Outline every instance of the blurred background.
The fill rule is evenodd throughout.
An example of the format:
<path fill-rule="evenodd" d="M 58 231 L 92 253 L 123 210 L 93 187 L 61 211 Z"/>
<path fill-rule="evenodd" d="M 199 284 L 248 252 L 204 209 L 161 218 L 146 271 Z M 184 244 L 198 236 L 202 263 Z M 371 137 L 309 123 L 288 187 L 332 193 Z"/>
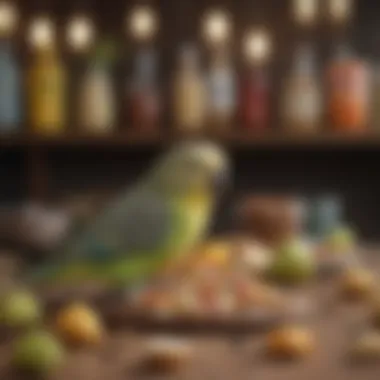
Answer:
<path fill-rule="evenodd" d="M 208 137 L 221 143 L 231 154 L 235 171 L 234 191 L 226 199 L 215 227 L 217 232 L 230 228 L 235 205 L 242 197 L 253 193 L 291 196 L 329 202 L 337 209 L 344 209 L 344 219 L 352 221 L 361 236 L 370 241 L 377 241 L 379 236 L 380 210 L 377 206 L 380 190 L 378 162 L 380 157 L 380 33 L 378 14 L 380 4 L 374 0 L 288 0 L 284 1 L 218 0 L 137 1 L 73 0 L 0 0 L 0 203 L 4 208 L 15 207 L 34 201 L 67 205 L 78 200 L 100 203 L 120 187 L 133 182 L 161 152 L 182 139 Z"/>

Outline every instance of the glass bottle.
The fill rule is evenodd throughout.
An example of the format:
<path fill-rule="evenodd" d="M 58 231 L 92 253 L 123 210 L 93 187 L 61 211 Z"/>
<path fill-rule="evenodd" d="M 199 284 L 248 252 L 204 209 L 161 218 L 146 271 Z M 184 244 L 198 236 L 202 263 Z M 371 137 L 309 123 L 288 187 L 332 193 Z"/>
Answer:
<path fill-rule="evenodd" d="M 79 90 L 78 115 L 79 122 L 84 131 L 92 133 L 107 133 L 111 131 L 114 126 L 116 117 L 115 100 L 115 94 L 110 71 L 110 60 L 108 56 L 107 47 L 101 46 L 97 50 L 93 59 L 83 77 L 81 85 Z"/>
<path fill-rule="evenodd" d="M 133 128 L 147 131 L 151 131 L 158 128 L 160 112 L 160 96 L 158 88 L 157 57 L 154 51 L 150 49 L 144 49 L 139 51 L 136 58 L 130 89 L 130 105 L 128 108 L 130 109 L 131 121 Z"/>
<path fill-rule="evenodd" d="M 315 198 L 311 198 L 309 202 L 307 216 L 307 232 L 309 236 L 315 240 L 322 239 L 325 237 L 341 224 L 343 220 L 343 206 L 342 201 L 339 196 L 332 194 L 325 194 L 327 195 L 322 195 Z"/>
<path fill-rule="evenodd" d="M 198 50 L 191 45 L 187 45 L 182 50 L 180 54 L 179 66 L 174 76 L 173 103 L 173 110 L 175 126 L 179 131 L 186 132 L 192 132 L 201 130 L 204 126 L 206 107 L 206 88 L 203 74 L 200 67 Z"/>
<path fill-rule="evenodd" d="M 267 129 L 269 125 L 270 99 L 270 82 L 267 70 L 262 65 L 256 64 L 251 64 L 242 75 L 240 89 L 240 117 L 243 128 L 248 131 L 259 131 Z"/>
<path fill-rule="evenodd" d="M 0 44 L 0 121 L 0 132 L 15 132 L 19 129 L 21 120 L 21 77 L 20 68 L 15 58 L 11 44 L 9 41 L 1 41 Z"/>
<path fill-rule="evenodd" d="M 58 56 L 54 47 L 51 46 L 46 48 L 37 50 L 34 56 L 28 75 L 29 82 L 28 84 L 29 102 L 30 122 L 34 131 L 48 134 L 62 132 L 66 119 L 66 84 L 65 71 L 62 63 Z"/>
<path fill-rule="evenodd" d="M 218 51 L 215 55 L 210 68 L 208 78 L 208 116 L 210 125 L 216 128 L 225 128 L 230 125 L 236 108 L 236 80 L 234 71 L 230 63 L 230 58 L 227 53 L 223 51 Z"/>
<path fill-rule="evenodd" d="M 338 46 L 337 52 L 327 69 L 327 87 L 328 99 L 327 104 L 329 120 L 333 129 L 337 131 L 356 132 L 366 131 L 369 123 L 370 107 L 370 72 L 367 63 L 363 60 L 354 56 L 350 49 L 345 45 Z"/>
<path fill-rule="evenodd" d="M 315 55 L 311 46 L 307 45 L 303 45 L 296 51 L 293 67 L 287 80 L 286 78 L 283 95 L 283 122 L 286 129 L 290 131 L 301 132 L 309 132 L 316 131 L 321 124 L 321 120 L 323 112 L 322 95 L 322 91 L 319 85 L 319 80 L 316 69 L 315 59 Z"/>

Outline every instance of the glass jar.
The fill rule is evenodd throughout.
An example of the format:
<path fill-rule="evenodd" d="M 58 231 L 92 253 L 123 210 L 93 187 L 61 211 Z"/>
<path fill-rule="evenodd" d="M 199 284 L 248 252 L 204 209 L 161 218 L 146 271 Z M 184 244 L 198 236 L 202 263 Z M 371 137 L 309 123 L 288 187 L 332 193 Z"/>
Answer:
<path fill-rule="evenodd" d="M 270 86 L 268 72 L 262 67 L 252 66 L 246 70 L 242 77 L 240 89 L 240 117 L 243 128 L 247 131 L 261 131 L 266 129 L 269 127 L 270 105 Z"/>
<path fill-rule="evenodd" d="M 329 119 L 332 127 L 334 131 L 361 132 L 367 130 L 369 125 L 370 107 L 370 73 L 369 68 L 366 62 L 356 57 L 345 47 L 340 47 L 336 55 L 330 64 L 327 71 L 327 87 L 328 99 L 327 104 Z"/>
<path fill-rule="evenodd" d="M 182 132 L 197 132 L 204 128 L 206 112 L 207 91 L 203 74 L 200 67 L 198 51 L 194 46 L 188 45 L 181 50 L 179 66 L 175 74 L 174 80 L 173 103 L 174 122 L 177 129 Z"/>
<path fill-rule="evenodd" d="M 289 131 L 302 132 L 314 132 L 320 127 L 322 114 L 323 110 L 322 105 L 322 94 L 315 66 L 315 57 L 312 49 L 308 44 L 300 47 L 296 53 L 292 71 L 285 82 L 282 102 L 283 106 L 283 111 L 282 115 L 285 128 Z"/>
<path fill-rule="evenodd" d="M 158 128 L 160 112 L 160 98 L 157 80 L 157 58 L 155 52 L 149 49 L 144 49 L 137 53 L 131 84 L 129 97 L 130 103 L 128 108 L 130 111 L 132 128 L 147 131 L 152 131 Z"/>

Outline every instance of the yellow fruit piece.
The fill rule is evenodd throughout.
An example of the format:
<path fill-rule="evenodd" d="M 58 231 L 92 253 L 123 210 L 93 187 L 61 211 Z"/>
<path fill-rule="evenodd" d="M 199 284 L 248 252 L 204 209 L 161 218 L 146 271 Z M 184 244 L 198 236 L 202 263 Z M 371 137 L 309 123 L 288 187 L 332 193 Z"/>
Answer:
<path fill-rule="evenodd" d="M 59 312 L 56 321 L 56 325 L 58 332 L 66 342 L 77 345 L 96 345 L 100 343 L 104 335 L 104 327 L 99 317 L 95 311 L 89 307 L 83 304 L 73 304 Z"/>
<path fill-rule="evenodd" d="M 226 266 L 228 264 L 230 255 L 230 248 L 229 244 L 222 242 L 213 242 L 206 245 L 203 251 L 203 256 L 206 263 L 220 267 Z"/>
<path fill-rule="evenodd" d="M 299 358 L 304 357 L 312 353 L 315 347 L 315 337 L 312 331 L 306 328 L 300 327 L 284 327 L 270 333 L 267 338 L 267 349 L 269 354 L 276 357 Z"/>
<path fill-rule="evenodd" d="M 357 299 L 361 298 L 365 298 L 371 296 L 371 294 L 376 285 L 374 275 L 373 277 L 372 273 L 364 269 L 357 269 L 349 271 L 345 274 L 342 280 L 342 286 L 344 294 L 349 297 Z"/>

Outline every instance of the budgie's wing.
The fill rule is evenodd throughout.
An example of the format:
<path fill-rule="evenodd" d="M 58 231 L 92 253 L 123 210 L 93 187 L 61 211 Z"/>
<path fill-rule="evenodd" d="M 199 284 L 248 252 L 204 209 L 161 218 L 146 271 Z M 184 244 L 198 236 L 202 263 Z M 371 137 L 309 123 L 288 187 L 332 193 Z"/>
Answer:
<path fill-rule="evenodd" d="M 96 260 L 108 260 L 116 256 L 130 256 L 153 250 L 165 244 L 170 236 L 173 226 L 173 222 L 176 218 L 175 211 L 168 200 L 155 192 L 144 188 L 138 188 L 109 206 L 79 238 L 73 245 L 67 247 L 67 251 L 70 256 L 76 258 Z"/>
<path fill-rule="evenodd" d="M 181 227 L 181 220 L 176 209 L 170 202 L 151 190 L 139 188 L 113 203 L 78 237 L 73 241 L 68 243 L 63 253 L 64 257 L 55 262 L 39 268 L 31 274 L 31 279 L 38 282 L 53 281 L 81 281 L 85 279 L 93 280 L 120 281 L 143 276 L 164 261 L 165 257 L 171 254 Z"/>

